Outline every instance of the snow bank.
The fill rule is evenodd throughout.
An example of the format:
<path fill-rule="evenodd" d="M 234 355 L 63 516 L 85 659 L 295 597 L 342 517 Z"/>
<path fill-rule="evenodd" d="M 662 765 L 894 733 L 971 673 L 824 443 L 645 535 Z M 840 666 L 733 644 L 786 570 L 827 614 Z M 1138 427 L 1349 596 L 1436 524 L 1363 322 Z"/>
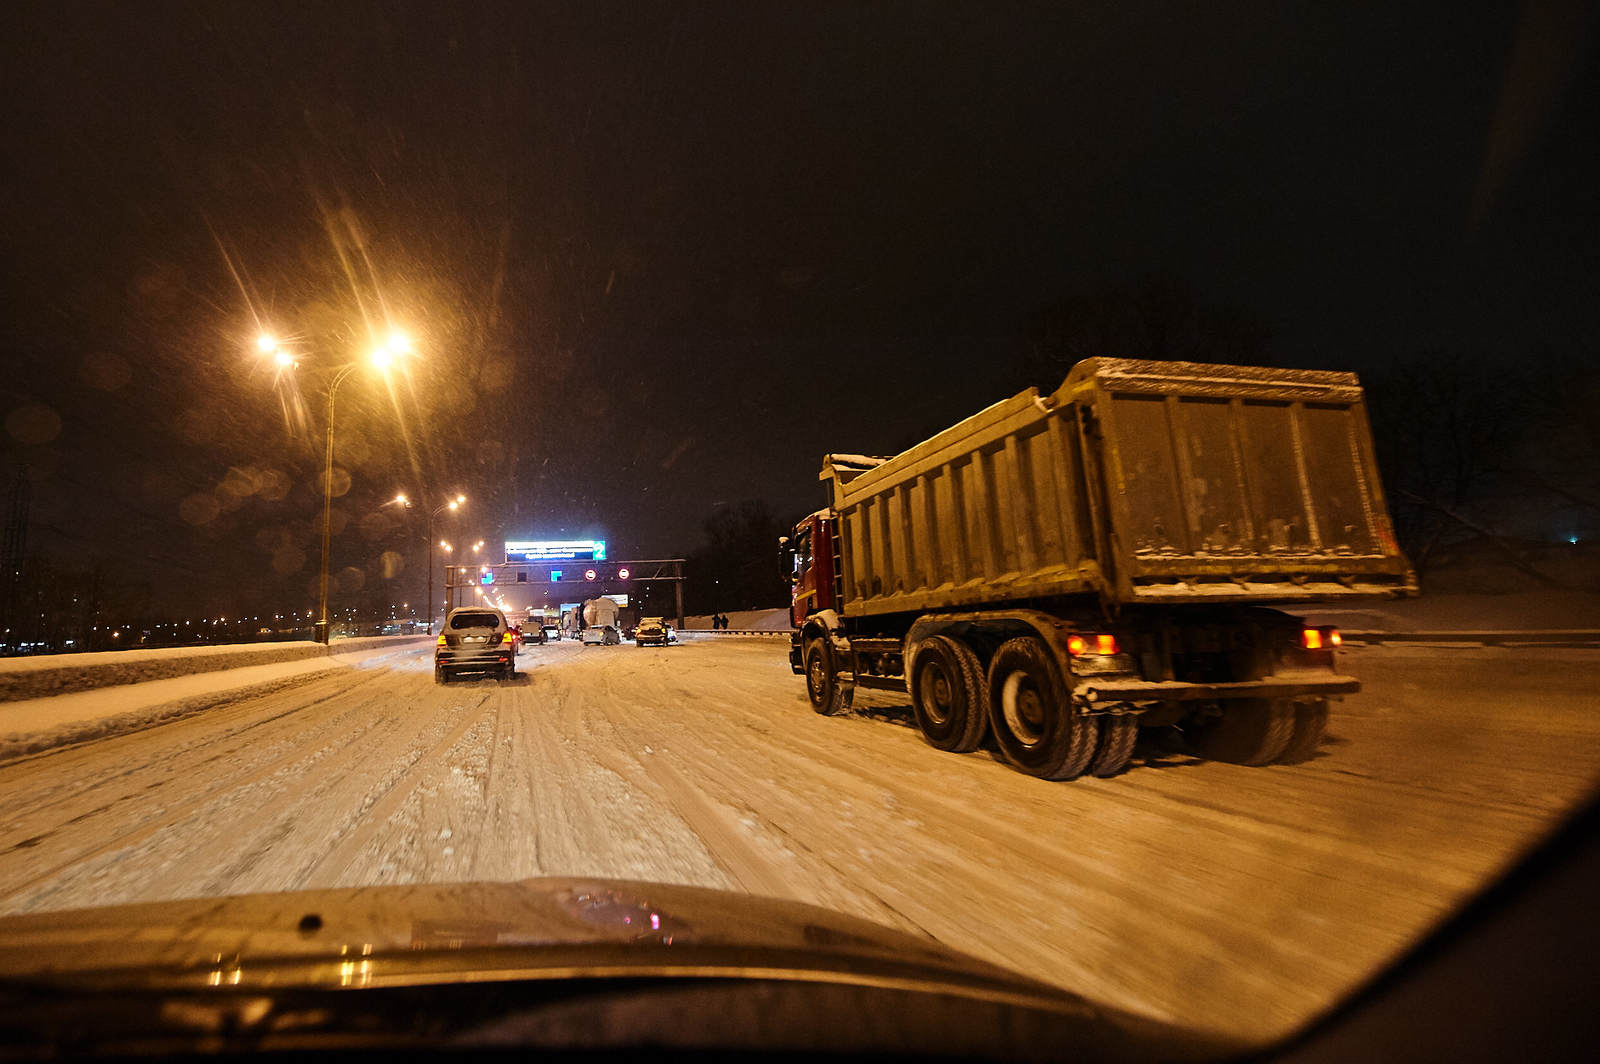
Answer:
<path fill-rule="evenodd" d="M 1518 631 L 1523 630 L 1600 629 L 1600 593 L 1574 589 L 1548 589 L 1504 594 L 1426 594 L 1416 599 L 1380 600 L 1336 606 L 1315 604 L 1278 607 L 1311 623 L 1334 624 L 1347 629 L 1399 633 L 1424 631 L 1475 630 Z M 789 609 L 727 611 L 730 630 L 763 631 L 790 631 Z M 711 630 L 711 615 L 686 615 L 683 631 Z"/>
<path fill-rule="evenodd" d="M 50 655 L 0 659 L 0 703 L 55 696 L 107 687 L 141 683 L 201 673 L 320 658 L 377 646 L 426 642 L 426 637 L 391 636 L 335 640 L 331 647 L 308 641 L 218 645 Z"/>
<path fill-rule="evenodd" d="M 729 611 L 723 614 L 729 619 L 729 630 L 764 631 L 789 631 L 791 627 L 790 614 L 787 608 L 778 609 Z M 711 615 L 692 615 L 685 617 L 684 631 L 708 630 L 712 628 Z"/>
<path fill-rule="evenodd" d="M 428 641 L 425 637 L 387 637 L 336 641 L 330 649 L 314 643 L 320 653 L 291 660 L 258 663 L 241 667 L 215 668 L 186 675 L 121 684 L 113 690 L 99 689 L 0 703 L 0 763 L 48 749 L 149 728 L 243 698 L 260 696 L 344 669 L 377 667 L 399 655 L 420 652 Z M 213 660 L 227 655 L 211 654 Z"/>
<path fill-rule="evenodd" d="M 1288 610 L 1314 623 L 1336 624 L 1347 629 L 1396 633 L 1461 630 L 1492 630 L 1503 631 L 1600 628 L 1600 594 L 1583 590 L 1551 589 L 1503 594 L 1424 594 L 1418 599 L 1381 601 L 1335 608 L 1314 606 Z"/>

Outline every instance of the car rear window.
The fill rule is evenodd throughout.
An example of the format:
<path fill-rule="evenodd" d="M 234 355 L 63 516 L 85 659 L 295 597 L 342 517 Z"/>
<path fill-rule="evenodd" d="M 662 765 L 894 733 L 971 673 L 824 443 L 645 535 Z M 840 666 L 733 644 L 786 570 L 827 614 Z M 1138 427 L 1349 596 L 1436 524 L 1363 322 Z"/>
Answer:
<path fill-rule="evenodd" d="M 455 629 L 480 628 L 496 628 L 498 624 L 498 619 L 495 614 L 484 612 L 457 613 L 450 620 L 450 628 Z"/>

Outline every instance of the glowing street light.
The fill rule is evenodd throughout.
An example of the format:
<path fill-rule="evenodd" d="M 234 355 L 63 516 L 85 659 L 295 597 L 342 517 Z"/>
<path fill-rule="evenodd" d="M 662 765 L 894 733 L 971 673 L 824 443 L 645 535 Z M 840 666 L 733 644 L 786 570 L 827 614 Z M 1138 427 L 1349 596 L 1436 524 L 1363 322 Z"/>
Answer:
<path fill-rule="evenodd" d="M 432 575 L 435 543 L 447 553 L 453 553 L 453 546 L 447 541 L 442 539 L 434 541 L 434 522 L 439 515 L 446 512 L 456 512 L 466 503 L 467 495 L 459 492 L 428 512 L 427 541 L 428 574 L 425 595 L 425 605 L 428 635 L 432 633 L 432 622 L 433 618 L 431 605 Z M 397 335 L 405 349 L 409 351 L 409 340 L 404 338 L 404 334 L 393 334 L 390 339 L 391 346 L 397 346 Z M 414 505 L 407 495 L 399 493 L 394 501 L 403 504 L 409 511 Z"/>
<path fill-rule="evenodd" d="M 339 385 L 361 364 L 353 360 L 335 370 L 327 388 L 327 415 L 324 472 L 324 508 L 319 590 L 320 614 L 315 626 L 317 642 L 327 643 L 331 634 L 327 607 L 331 537 L 332 470 L 333 464 L 336 399 Z M 411 352 L 411 343 L 404 333 L 395 330 L 391 332 L 388 342 L 374 352 L 372 363 L 385 374 L 395 363 L 397 357 Z M 257 349 L 263 353 L 275 353 L 275 361 L 284 370 L 296 368 L 296 360 L 279 346 L 275 337 L 263 332 L 256 340 Z"/>

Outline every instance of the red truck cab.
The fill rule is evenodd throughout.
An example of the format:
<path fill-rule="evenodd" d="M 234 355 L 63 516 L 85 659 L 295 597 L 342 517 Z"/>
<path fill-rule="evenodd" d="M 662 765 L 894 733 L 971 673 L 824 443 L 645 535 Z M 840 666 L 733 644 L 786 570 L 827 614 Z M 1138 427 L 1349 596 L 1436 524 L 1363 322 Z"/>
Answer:
<path fill-rule="evenodd" d="M 830 511 L 822 510 L 808 516 L 796 526 L 793 537 L 787 545 L 792 557 L 791 623 L 796 630 L 802 628 L 808 616 L 825 609 L 836 609 L 838 590 L 835 577 L 835 561 L 836 555 L 835 524 Z"/>

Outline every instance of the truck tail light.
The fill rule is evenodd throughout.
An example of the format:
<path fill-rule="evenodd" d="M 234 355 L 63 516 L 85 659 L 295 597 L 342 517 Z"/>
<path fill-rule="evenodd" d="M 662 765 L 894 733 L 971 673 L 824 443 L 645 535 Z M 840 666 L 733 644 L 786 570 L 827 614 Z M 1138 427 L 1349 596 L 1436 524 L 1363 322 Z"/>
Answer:
<path fill-rule="evenodd" d="M 1304 649 L 1313 650 L 1330 650 L 1342 645 L 1342 639 L 1337 629 L 1330 627 L 1304 628 L 1301 634 L 1301 644 Z"/>
<path fill-rule="evenodd" d="M 1118 643 L 1114 635 L 1103 633 L 1094 634 L 1075 634 L 1068 636 L 1067 649 L 1072 656 L 1087 654 L 1106 655 L 1115 655 L 1120 652 Z"/>

